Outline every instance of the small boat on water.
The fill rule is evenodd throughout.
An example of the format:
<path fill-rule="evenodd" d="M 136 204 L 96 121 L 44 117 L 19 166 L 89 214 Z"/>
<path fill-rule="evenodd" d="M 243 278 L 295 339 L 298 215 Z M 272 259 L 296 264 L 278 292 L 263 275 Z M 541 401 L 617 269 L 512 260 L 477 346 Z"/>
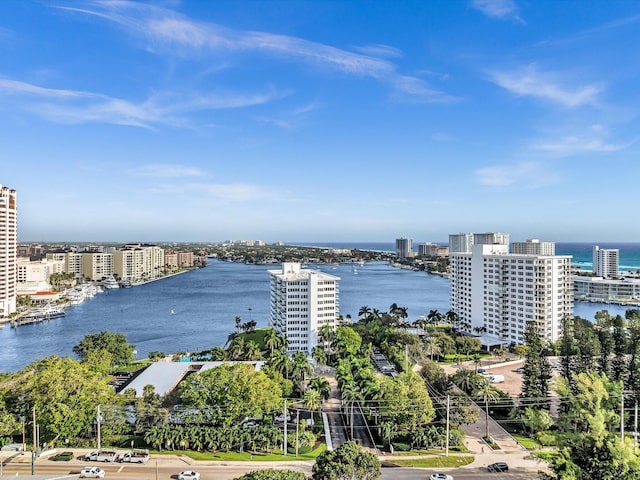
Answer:
<path fill-rule="evenodd" d="M 22 325 L 41 322 L 66 315 L 65 314 L 63 307 L 55 304 L 46 304 L 46 305 L 32 309 L 30 312 L 11 321 L 11 326 L 16 327 Z"/>
<path fill-rule="evenodd" d="M 102 280 L 102 287 L 106 289 L 115 289 L 120 288 L 119 284 L 111 274 L 110 276 L 109 276 Z"/>

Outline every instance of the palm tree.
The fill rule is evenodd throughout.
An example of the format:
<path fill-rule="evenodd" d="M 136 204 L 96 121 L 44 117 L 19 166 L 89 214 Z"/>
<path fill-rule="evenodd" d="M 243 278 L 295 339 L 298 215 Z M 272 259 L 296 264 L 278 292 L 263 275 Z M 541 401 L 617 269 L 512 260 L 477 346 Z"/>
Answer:
<path fill-rule="evenodd" d="M 228 360 L 228 354 L 223 348 L 219 347 L 213 347 L 210 352 L 210 356 L 213 361 L 223 361 Z"/>
<path fill-rule="evenodd" d="M 318 410 L 322 402 L 322 399 L 319 391 L 313 388 L 309 388 L 304 392 L 302 399 L 303 405 L 308 409 L 312 411 Z"/>
<path fill-rule="evenodd" d="M 361 307 L 358 314 L 360 318 L 362 318 L 366 320 L 368 320 L 372 312 L 372 309 L 366 305 Z"/>
<path fill-rule="evenodd" d="M 269 366 L 281 374 L 288 380 L 291 372 L 292 366 L 291 360 L 288 355 L 280 350 L 275 350 L 269 358 L 268 362 Z"/>
<path fill-rule="evenodd" d="M 277 334 L 273 328 L 269 328 L 265 333 L 263 340 L 265 347 L 269 348 L 271 353 L 273 353 L 274 349 L 278 347 L 280 342 L 279 338 Z"/>
<path fill-rule="evenodd" d="M 429 314 L 427 316 L 427 320 L 428 318 L 430 324 L 434 326 L 436 326 L 441 322 L 442 318 L 442 314 L 437 310 L 433 309 L 434 310 L 430 310 Z"/>
<path fill-rule="evenodd" d="M 229 355 L 230 359 L 235 360 L 240 360 L 243 358 L 246 346 L 245 342 L 243 337 L 235 337 L 231 343 L 229 350 Z"/>
<path fill-rule="evenodd" d="M 472 391 L 476 388 L 479 376 L 472 370 L 465 368 L 460 368 L 452 377 L 452 382 L 461 390 L 467 393 Z"/>
<path fill-rule="evenodd" d="M 445 318 L 450 325 L 453 330 L 457 330 L 459 326 L 459 318 L 456 312 L 452 310 L 448 310 L 445 315 Z"/>
<path fill-rule="evenodd" d="M 312 359 L 316 361 L 318 365 L 319 365 L 323 366 L 327 364 L 327 356 L 324 349 L 319 346 L 317 346 L 312 349 L 312 353 L 311 355 Z"/>
<path fill-rule="evenodd" d="M 397 433 L 398 427 L 397 423 L 393 422 L 386 421 L 380 423 L 380 435 L 384 441 L 385 439 L 390 446 L 392 441 Z"/>
<path fill-rule="evenodd" d="M 246 343 L 245 347 L 244 358 L 247 360 L 254 361 L 262 359 L 262 353 L 260 347 L 255 341 L 251 340 Z"/>
<path fill-rule="evenodd" d="M 350 382 L 346 382 L 341 385 L 341 394 L 342 400 L 347 406 L 348 409 L 349 407 L 350 415 L 351 439 L 353 440 L 354 436 L 354 420 L 354 406 L 355 402 L 361 399 L 361 395 L 354 381 Z"/>
<path fill-rule="evenodd" d="M 490 383 L 487 379 L 484 379 L 474 393 L 474 395 L 482 399 L 484 403 L 485 407 L 485 439 L 489 439 L 489 429 L 488 425 L 489 413 L 489 401 L 495 401 L 499 399 L 499 394 L 497 391 Z"/>
<path fill-rule="evenodd" d="M 235 323 L 236 333 L 240 333 L 242 322 L 241 317 L 239 316 L 235 316 Z"/>
<path fill-rule="evenodd" d="M 305 354 L 301 351 L 296 351 L 293 356 L 292 361 L 292 379 L 297 386 L 299 391 L 303 391 L 303 385 L 306 379 L 306 376 L 312 372 L 312 367 L 307 358 Z"/>
<path fill-rule="evenodd" d="M 480 354 L 479 353 L 475 353 L 472 358 L 475 365 L 476 366 L 475 373 L 478 373 L 478 368 L 481 367 L 482 363 L 482 358 Z"/>
<path fill-rule="evenodd" d="M 319 393 L 322 400 L 328 400 L 329 398 L 331 387 L 329 381 L 324 377 L 316 376 L 310 379 L 309 384 L 310 389 L 314 389 Z"/>
<path fill-rule="evenodd" d="M 440 355 L 441 351 L 440 347 L 438 343 L 438 339 L 434 337 L 428 337 L 425 341 L 425 347 L 427 351 L 430 356 L 431 361 L 433 361 L 434 357 L 434 355 Z"/>

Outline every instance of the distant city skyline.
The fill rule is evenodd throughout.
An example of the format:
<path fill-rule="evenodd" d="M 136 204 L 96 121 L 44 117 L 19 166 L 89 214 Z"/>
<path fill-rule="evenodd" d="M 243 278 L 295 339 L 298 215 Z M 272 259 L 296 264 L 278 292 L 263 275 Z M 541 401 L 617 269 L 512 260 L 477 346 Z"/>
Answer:
<path fill-rule="evenodd" d="M 632 47 L 640 36 L 640 2 L 526 2 L 517 0 L 419 1 L 398 2 L 184 1 L 45 1 L 0 3 L 0 184 L 18 191 L 18 241 L 122 242 L 217 241 L 228 239 L 260 239 L 270 242 L 391 242 L 400 237 L 437 243 L 458 232 L 508 231 L 516 241 L 640 242 L 640 226 L 636 221 L 638 158 L 640 52 Z"/>

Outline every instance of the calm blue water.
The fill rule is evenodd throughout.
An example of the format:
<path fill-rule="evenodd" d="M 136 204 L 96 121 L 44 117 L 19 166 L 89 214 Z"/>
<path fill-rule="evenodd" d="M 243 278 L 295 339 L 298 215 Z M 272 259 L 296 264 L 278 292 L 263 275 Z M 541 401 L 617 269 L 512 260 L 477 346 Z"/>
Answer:
<path fill-rule="evenodd" d="M 170 353 L 178 351 L 197 351 L 224 344 L 228 335 L 234 328 L 234 317 L 239 316 L 245 321 L 253 319 L 261 326 L 267 326 L 269 313 L 269 277 L 267 270 L 272 267 L 213 261 L 208 267 L 134 288 L 109 291 L 68 309 L 65 317 L 38 324 L 0 330 L 0 372 L 16 371 L 37 359 L 50 355 L 73 355 L 72 348 L 87 334 L 106 330 L 125 334 L 129 342 L 135 345 L 138 357 L 144 357 L 151 351 Z M 445 313 L 449 308 L 449 281 L 433 275 L 394 268 L 383 262 L 374 262 L 358 268 L 355 275 L 352 266 L 346 264 L 314 267 L 341 278 L 340 287 L 341 314 L 356 317 L 363 304 L 386 312 L 392 303 L 407 307 L 410 321 L 435 309 Z M 620 248 L 621 263 L 640 269 L 640 244 L 599 244 L 604 248 Z M 626 308 L 608 304 L 575 303 L 575 314 L 591 320 L 598 310 L 606 309 L 613 314 L 624 314 Z M 591 244 L 557 244 L 557 254 L 574 254 L 574 260 L 586 263 L 591 260 Z M 394 244 L 386 243 L 317 244 L 315 245 L 392 251 Z"/>
<path fill-rule="evenodd" d="M 106 330 L 125 334 L 129 342 L 135 345 L 138 357 L 146 356 L 151 350 L 172 353 L 178 351 L 196 351 L 223 345 L 235 325 L 234 318 L 239 315 L 243 321 L 256 320 L 259 326 L 267 326 L 269 314 L 269 270 L 280 266 L 260 266 L 226 262 L 212 261 L 208 267 L 137 287 L 109 291 L 68 309 L 65 317 L 41 323 L 12 328 L 8 326 L 0 330 L 0 372 L 16 371 L 35 360 L 52 354 L 73 356 L 72 349 L 86 334 Z M 419 272 L 396 269 L 383 262 L 374 262 L 358 267 L 355 275 L 351 265 L 320 266 L 320 270 L 340 277 L 340 294 L 341 314 L 356 317 L 363 304 L 386 312 L 392 303 L 407 307 L 410 317 L 414 319 L 434 308 L 443 312 L 449 309 L 449 282 L 445 279 Z"/>
<path fill-rule="evenodd" d="M 608 242 L 596 243 L 556 242 L 556 255 L 573 255 L 573 263 L 586 270 L 590 270 L 592 266 L 592 250 L 594 245 L 598 245 L 602 248 L 616 248 L 620 250 L 620 270 L 625 271 L 629 270 L 634 271 L 640 270 L 640 243 L 614 243 Z M 395 252 L 395 243 L 387 242 L 348 242 L 326 243 L 310 243 L 296 243 L 300 245 L 341 248 L 356 248 L 364 250 Z M 413 241 L 414 251 L 417 251 L 417 246 L 423 242 L 419 242 Z M 448 241 L 432 242 L 441 245 L 448 245 Z"/>

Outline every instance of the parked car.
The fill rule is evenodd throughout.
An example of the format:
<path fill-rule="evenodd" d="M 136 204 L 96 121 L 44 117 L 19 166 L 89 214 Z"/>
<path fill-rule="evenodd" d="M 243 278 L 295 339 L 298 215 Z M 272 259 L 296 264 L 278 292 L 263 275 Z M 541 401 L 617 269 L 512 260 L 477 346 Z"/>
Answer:
<path fill-rule="evenodd" d="M 281 414 L 281 415 L 276 416 L 274 419 L 275 422 L 282 423 L 285 421 L 285 416 Z M 288 422 L 292 420 L 291 419 L 290 415 L 286 415 L 286 419 Z"/>
<path fill-rule="evenodd" d="M 515 370 L 516 373 L 520 373 L 520 374 L 524 373 L 525 370 L 524 367 L 520 367 Z"/>
<path fill-rule="evenodd" d="M 477 371 L 477 373 L 482 375 L 487 373 L 486 369 L 482 368 L 478 368 Z"/>
<path fill-rule="evenodd" d="M 200 478 L 200 473 L 193 471 L 181 471 L 178 476 L 178 480 L 199 480 Z"/>
<path fill-rule="evenodd" d="M 88 467 L 83 467 L 80 473 L 79 477 L 82 478 L 104 478 L 105 474 L 104 470 L 98 467 L 94 467 L 86 466 Z"/>
<path fill-rule="evenodd" d="M 69 461 L 74 458 L 74 453 L 71 451 L 66 451 L 57 454 L 54 456 L 50 458 L 50 460 L 55 461 Z"/>
<path fill-rule="evenodd" d="M 435 473 L 431 475 L 430 480 L 454 480 L 452 476 L 447 474 L 439 473 Z"/>
<path fill-rule="evenodd" d="M 504 462 L 496 462 L 498 463 L 489 464 L 487 468 L 489 472 L 507 472 L 510 470 L 509 469 L 508 465 Z"/>

